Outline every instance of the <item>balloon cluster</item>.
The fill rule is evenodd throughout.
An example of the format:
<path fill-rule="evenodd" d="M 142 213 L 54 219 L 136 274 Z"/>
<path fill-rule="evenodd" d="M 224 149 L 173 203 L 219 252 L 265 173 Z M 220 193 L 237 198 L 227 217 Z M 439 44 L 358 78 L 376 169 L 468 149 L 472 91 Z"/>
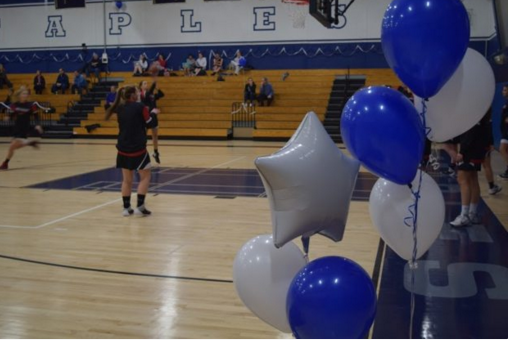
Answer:
<path fill-rule="evenodd" d="M 417 97 L 414 106 L 403 94 L 386 87 L 369 87 L 356 92 L 344 107 L 341 120 L 342 137 L 353 158 L 347 157 L 334 145 L 315 113 L 308 113 L 293 136 L 283 148 L 271 156 L 257 158 L 256 163 L 269 199 L 272 216 L 273 235 L 258 236 L 245 244 L 235 258 L 233 275 L 236 289 L 244 304 L 261 319 L 284 332 L 292 331 L 296 338 L 364 338 L 372 325 L 376 310 L 376 294 L 370 277 L 356 262 L 340 257 L 325 257 L 307 263 L 309 236 L 319 233 L 337 242 L 342 239 L 360 164 L 380 177 L 370 195 L 370 215 L 382 238 L 401 257 L 413 263 L 429 249 L 440 233 L 445 218 L 445 204 L 440 188 L 430 176 L 418 169 L 423 155 L 425 140 L 442 141 L 458 136 L 475 125 L 490 106 L 494 93 L 494 76 L 487 61 L 478 53 L 468 48 L 470 29 L 468 14 L 460 0 L 394 0 L 386 10 L 382 23 L 382 45 L 387 61 L 402 82 L 410 88 Z M 301 235 L 306 255 L 291 241 Z"/>
<path fill-rule="evenodd" d="M 340 257 L 325 257 L 307 263 L 307 257 L 291 240 L 302 236 L 304 251 L 308 252 L 309 236 L 319 233 L 337 242 L 342 239 L 349 211 L 349 207 L 361 163 L 342 153 L 333 142 L 315 113 L 309 112 L 287 145 L 274 154 L 256 159 L 256 165 L 264 184 L 272 212 L 273 235 L 257 236 L 244 245 L 235 258 L 233 276 L 237 293 L 246 306 L 262 320 L 284 332 L 292 332 L 298 338 L 364 338 L 372 325 L 376 309 L 376 293 L 371 279 L 364 269 L 353 261 Z"/>
<path fill-rule="evenodd" d="M 487 111 L 493 99 L 495 84 L 493 71 L 485 58 L 477 52 L 468 48 L 470 29 L 468 14 L 460 0 L 395 0 L 387 7 L 382 24 L 382 45 L 387 61 L 402 82 L 410 88 L 416 96 L 414 107 L 408 99 L 396 91 L 385 87 L 371 87 L 359 91 L 346 103 L 341 120 L 341 132 L 347 148 L 370 171 L 381 177 L 372 190 L 370 198 L 370 213 L 373 223 L 386 243 L 402 258 L 414 262 L 428 250 L 439 235 L 445 216 L 444 201 L 439 187 L 431 177 L 418 171 L 426 138 L 432 141 L 442 142 L 460 135 L 475 125 Z"/>

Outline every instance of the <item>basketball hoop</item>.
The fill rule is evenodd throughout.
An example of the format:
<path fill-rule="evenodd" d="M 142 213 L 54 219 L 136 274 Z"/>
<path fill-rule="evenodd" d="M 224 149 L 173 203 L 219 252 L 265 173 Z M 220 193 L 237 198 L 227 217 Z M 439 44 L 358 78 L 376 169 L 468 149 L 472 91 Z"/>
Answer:
<path fill-rule="evenodd" d="M 307 14 L 309 11 L 309 0 L 282 0 L 282 3 L 285 3 L 288 10 L 290 16 L 293 22 L 293 27 L 299 29 L 305 28 L 305 21 Z"/>

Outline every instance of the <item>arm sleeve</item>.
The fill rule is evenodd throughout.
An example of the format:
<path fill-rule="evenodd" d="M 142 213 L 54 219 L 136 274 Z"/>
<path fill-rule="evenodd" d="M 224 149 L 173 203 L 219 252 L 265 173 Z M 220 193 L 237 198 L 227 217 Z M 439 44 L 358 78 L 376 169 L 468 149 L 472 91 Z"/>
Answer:
<path fill-rule="evenodd" d="M 155 90 L 156 84 L 157 83 L 153 82 L 149 90 L 148 89 L 146 96 L 145 94 L 146 98 L 148 95 L 152 95 L 153 94 Z"/>
<path fill-rule="evenodd" d="M 143 108 L 143 116 L 147 128 L 154 128 L 158 126 L 158 121 L 154 114 L 149 112 L 149 108 L 145 106 Z"/>
<path fill-rule="evenodd" d="M 16 108 L 15 104 L 11 104 L 6 102 L 7 103 L 5 104 L 10 106 L 10 111 L 5 112 L 7 113 L 7 115 L 12 116 L 16 110 Z"/>
<path fill-rule="evenodd" d="M 33 102 L 31 109 L 32 114 L 33 114 L 35 119 L 35 123 L 36 125 L 40 125 L 40 121 L 38 112 L 39 110 L 38 106 L 34 103 Z"/>
<path fill-rule="evenodd" d="M 164 97 L 166 95 L 162 92 L 164 91 L 158 90 L 156 95 L 154 96 L 156 101 L 157 100 L 158 100 Z"/>

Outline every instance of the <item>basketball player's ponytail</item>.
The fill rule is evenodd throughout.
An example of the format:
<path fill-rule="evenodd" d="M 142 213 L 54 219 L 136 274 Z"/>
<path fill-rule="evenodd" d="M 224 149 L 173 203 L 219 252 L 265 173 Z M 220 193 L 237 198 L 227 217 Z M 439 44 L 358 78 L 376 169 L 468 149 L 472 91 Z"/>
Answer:
<path fill-rule="evenodd" d="M 112 104 L 106 111 L 105 120 L 108 121 L 113 114 L 114 112 L 115 114 L 122 100 L 124 99 L 125 87 L 122 87 L 118 89 L 117 94 L 115 100 Z"/>

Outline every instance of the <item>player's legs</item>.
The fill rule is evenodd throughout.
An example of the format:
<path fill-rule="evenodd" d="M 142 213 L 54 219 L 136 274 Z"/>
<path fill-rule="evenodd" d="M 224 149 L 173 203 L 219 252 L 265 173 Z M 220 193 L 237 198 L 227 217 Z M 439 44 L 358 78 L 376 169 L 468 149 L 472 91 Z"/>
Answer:
<path fill-rule="evenodd" d="M 122 173 L 123 177 L 121 192 L 122 190 L 123 208 L 124 208 L 123 213 L 124 216 L 129 216 L 133 214 L 134 212 L 132 208 L 131 207 L 131 203 L 130 203 L 132 188 L 134 173 L 134 171 L 126 169 L 122 169 Z"/>
<path fill-rule="evenodd" d="M 135 214 L 141 216 L 147 216 L 151 214 L 151 212 L 145 208 L 145 198 L 150 184 L 151 174 L 151 169 L 145 169 L 143 170 L 139 170 L 140 180 L 137 191 L 138 195 L 137 207 L 135 210 Z"/>

